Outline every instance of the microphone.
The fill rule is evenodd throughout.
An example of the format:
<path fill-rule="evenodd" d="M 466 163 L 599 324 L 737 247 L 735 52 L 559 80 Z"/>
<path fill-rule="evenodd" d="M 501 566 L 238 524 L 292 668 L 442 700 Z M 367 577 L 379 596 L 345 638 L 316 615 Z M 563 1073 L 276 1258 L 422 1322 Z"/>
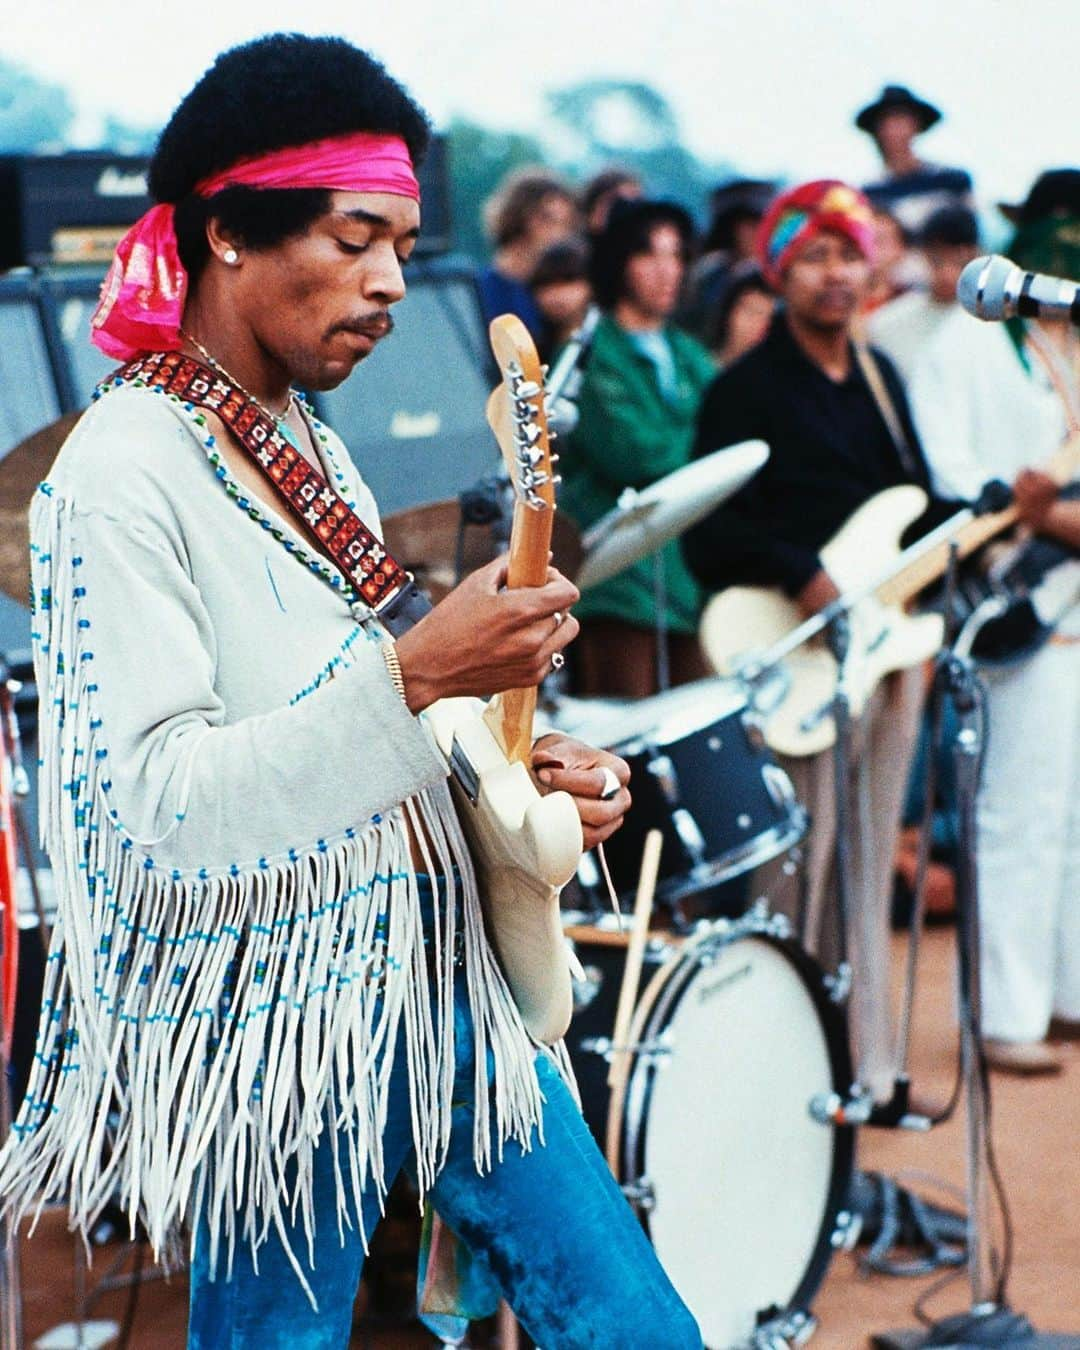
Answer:
<path fill-rule="evenodd" d="M 584 363 L 601 315 L 599 307 L 591 303 L 581 324 L 570 337 L 546 380 L 548 418 L 550 427 L 560 434 L 566 435 L 573 431 L 578 422 L 578 412 L 575 402 L 581 383 Z"/>
<path fill-rule="evenodd" d="M 969 314 L 987 321 L 1005 320 L 1017 315 L 1030 318 L 1049 317 L 1066 317 L 1080 327 L 1080 286 L 1076 282 L 1021 270 L 1015 263 L 999 254 L 975 259 L 963 268 L 957 286 L 957 299 Z"/>

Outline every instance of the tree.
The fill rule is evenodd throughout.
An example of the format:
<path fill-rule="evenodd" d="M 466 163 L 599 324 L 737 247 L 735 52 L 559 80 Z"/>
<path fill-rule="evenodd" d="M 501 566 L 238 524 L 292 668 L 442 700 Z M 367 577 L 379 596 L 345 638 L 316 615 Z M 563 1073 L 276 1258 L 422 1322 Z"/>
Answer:
<path fill-rule="evenodd" d="M 525 165 L 546 162 L 540 141 L 527 134 L 487 128 L 461 118 L 454 118 L 446 133 L 449 169 L 451 218 L 454 248 L 478 261 L 489 256 L 490 247 L 483 230 L 482 206 L 508 172 Z"/>
<path fill-rule="evenodd" d="M 20 65 L 0 59 L 0 153 L 22 153 L 36 151 L 58 151 L 64 149 L 70 127 L 74 118 L 74 111 L 68 92 L 61 86 L 43 81 Z"/>
<path fill-rule="evenodd" d="M 563 169 L 583 178 L 614 162 L 638 172 L 650 195 L 675 200 L 703 221 L 709 193 L 716 183 L 732 171 L 729 163 L 702 161 L 683 145 L 675 111 L 662 93 L 641 82 L 599 78 L 552 91 L 546 96 L 550 117 L 545 125 L 552 155 Z"/>

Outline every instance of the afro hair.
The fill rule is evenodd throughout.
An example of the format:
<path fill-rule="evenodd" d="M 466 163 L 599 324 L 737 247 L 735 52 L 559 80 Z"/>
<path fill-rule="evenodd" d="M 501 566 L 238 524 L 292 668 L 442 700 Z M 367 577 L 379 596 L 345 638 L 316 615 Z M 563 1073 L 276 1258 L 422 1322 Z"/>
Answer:
<path fill-rule="evenodd" d="M 149 188 L 157 201 L 177 203 L 192 192 L 197 182 L 248 157 L 355 131 L 369 131 L 402 136 L 416 165 L 422 160 L 431 135 L 427 115 L 374 58 L 340 38 L 283 33 L 267 35 L 222 53 L 181 102 L 161 134 L 149 168 Z"/>

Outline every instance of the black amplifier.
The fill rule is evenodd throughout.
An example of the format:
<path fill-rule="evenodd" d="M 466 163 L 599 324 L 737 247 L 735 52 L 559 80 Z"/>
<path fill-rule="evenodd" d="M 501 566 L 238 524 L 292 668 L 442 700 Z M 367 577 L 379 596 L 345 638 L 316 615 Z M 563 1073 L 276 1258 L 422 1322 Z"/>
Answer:
<path fill-rule="evenodd" d="M 151 204 L 146 188 L 147 157 L 93 152 L 72 152 L 67 154 L 7 156 L 0 159 L 0 268 L 62 263 L 108 262 L 117 241 Z"/>
<path fill-rule="evenodd" d="M 45 155 L 0 156 L 0 271 L 16 267 L 79 263 L 108 263 L 121 236 L 152 204 L 146 190 L 147 156 L 114 155 L 98 151 Z M 420 254 L 430 256 L 448 251 L 451 241 L 448 147 L 443 136 L 433 136 L 428 154 L 419 172 L 422 198 L 423 230 L 418 245 Z"/>

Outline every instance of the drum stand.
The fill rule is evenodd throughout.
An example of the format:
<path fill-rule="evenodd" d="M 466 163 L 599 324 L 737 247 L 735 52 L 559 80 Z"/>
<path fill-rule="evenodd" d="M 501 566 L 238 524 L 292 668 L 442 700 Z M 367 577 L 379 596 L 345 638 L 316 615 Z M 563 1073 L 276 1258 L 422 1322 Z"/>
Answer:
<path fill-rule="evenodd" d="M 999 602 L 994 596 L 973 614 L 956 641 L 938 657 L 937 677 L 958 711 L 959 728 L 954 747 L 959 824 L 957 856 L 958 992 L 962 1071 L 967 1112 L 967 1260 L 972 1302 L 969 1311 L 944 1318 L 928 1329 L 887 1333 L 871 1337 L 875 1350 L 923 1350 L 930 1347 L 1015 1347 L 1019 1350 L 1066 1350 L 1077 1345 L 1077 1336 L 1037 1334 L 1027 1318 L 1008 1309 L 1005 1286 L 1007 1271 L 995 1272 L 989 1232 L 991 1182 L 998 1183 L 993 1168 L 990 1132 L 990 1080 L 982 1049 L 976 805 L 986 726 L 985 695 L 969 650 L 979 627 L 997 614 Z"/>
<path fill-rule="evenodd" d="M 847 608 L 837 607 L 825 625 L 825 635 L 837 665 L 837 684 L 830 708 L 835 730 L 833 757 L 835 830 L 834 839 L 837 903 L 838 957 L 835 972 L 824 977 L 832 1002 L 843 1006 L 851 996 L 852 978 L 849 950 L 852 915 L 851 878 L 851 707 L 847 663 L 850 647 L 850 623 Z M 833 1094 L 826 1098 L 815 1098 L 810 1108 L 815 1119 L 824 1124 L 859 1125 L 868 1121 L 873 1110 L 873 1098 L 856 1079 L 845 1099 Z M 805 944 L 805 914 L 800 929 Z"/>

